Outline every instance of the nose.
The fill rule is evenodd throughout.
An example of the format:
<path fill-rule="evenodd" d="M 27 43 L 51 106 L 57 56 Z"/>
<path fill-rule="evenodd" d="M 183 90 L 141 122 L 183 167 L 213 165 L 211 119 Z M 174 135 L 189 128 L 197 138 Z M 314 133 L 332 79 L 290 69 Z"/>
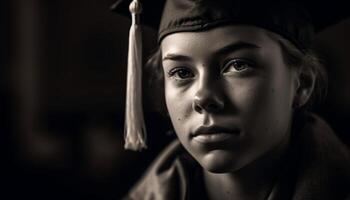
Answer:
<path fill-rule="evenodd" d="M 194 97 L 193 105 L 193 109 L 197 112 L 201 114 L 204 112 L 213 113 L 218 112 L 224 108 L 224 100 L 221 93 L 220 84 L 216 83 L 217 82 L 206 81 L 206 84 L 202 83 L 200 87 L 197 91 Z"/>

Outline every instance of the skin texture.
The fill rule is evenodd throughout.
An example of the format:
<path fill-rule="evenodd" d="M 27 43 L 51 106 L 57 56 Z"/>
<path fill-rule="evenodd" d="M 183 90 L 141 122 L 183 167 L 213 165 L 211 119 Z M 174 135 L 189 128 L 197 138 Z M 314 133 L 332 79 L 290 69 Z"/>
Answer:
<path fill-rule="evenodd" d="M 185 32 L 175 33 L 165 37 L 161 43 L 162 63 L 164 72 L 165 96 L 167 108 L 175 131 L 180 141 L 185 148 L 200 164 L 205 169 L 206 180 L 215 185 L 223 183 L 222 188 L 226 185 L 229 191 L 233 187 L 240 188 L 233 180 L 248 174 L 252 177 L 262 177 L 257 171 L 264 169 L 272 169 L 288 146 L 293 112 L 293 100 L 298 99 L 299 71 L 285 64 L 279 44 L 266 35 L 266 30 L 251 26 L 224 26 L 201 32 Z M 231 196 L 245 196 L 236 190 Z M 202 137 L 194 136 L 199 129 Z M 250 189 L 255 186 L 247 184 Z M 216 135 L 220 135 L 219 139 L 215 139 Z"/>

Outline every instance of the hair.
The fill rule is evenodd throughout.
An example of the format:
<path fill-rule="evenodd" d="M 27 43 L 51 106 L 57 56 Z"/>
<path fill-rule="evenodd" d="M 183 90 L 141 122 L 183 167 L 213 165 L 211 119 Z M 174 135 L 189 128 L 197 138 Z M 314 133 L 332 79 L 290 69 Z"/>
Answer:
<path fill-rule="evenodd" d="M 322 61 L 316 53 L 310 48 L 302 51 L 293 44 L 288 40 L 279 35 L 269 31 L 266 31 L 268 36 L 279 44 L 282 50 L 282 55 L 285 62 L 289 67 L 299 68 L 302 67 L 306 67 L 313 71 L 315 75 L 315 81 L 313 90 L 311 96 L 306 104 L 299 108 L 305 111 L 310 109 L 317 105 L 321 104 L 325 98 L 327 93 L 328 83 L 328 79 L 326 71 Z M 146 75 L 148 78 L 148 90 L 151 94 L 152 97 L 155 94 L 160 97 L 158 101 L 152 101 L 157 111 L 163 114 L 167 114 L 165 102 L 164 89 L 164 75 L 162 65 L 162 56 L 160 48 L 159 48 L 151 55 L 146 63 Z"/>
<path fill-rule="evenodd" d="M 311 109 L 316 106 L 322 103 L 327 95 L 328 85 L 328 78 L 324 63 L 312 48 L 305 49 L 301 50 L 299 49 L 293 44 L 288 40 L 279 35 L 272 32 L 267 31 L 267 36 L 276 41 L 277 41 L 280 46 L 282 51 L 282 55 L 285 62 L 289 67 L 298 68 L 305 67 L 312 71 L 315 75 L 315 81 L 313 90 L 311 96 L 306 104 L 301 109 L 307 110 Z"/>
<path fill-rule="evenodd" d="M 160 48 L 157 48 L 151 55 L 148 59 L 145 65 L 145 74 L 147 82 L 146 84 L 142 84 L 147 86 L 146 90 L 149 94 L 148 97 L 152 97 L 157 96 L 156 100 L 152 99 L 150 102 L 155 109 L 157 111 L 164 115 L 167 115 L 168 113 L 165 102 L 164 80 L 164 75 L 162 65 L 162 56 Z"/>

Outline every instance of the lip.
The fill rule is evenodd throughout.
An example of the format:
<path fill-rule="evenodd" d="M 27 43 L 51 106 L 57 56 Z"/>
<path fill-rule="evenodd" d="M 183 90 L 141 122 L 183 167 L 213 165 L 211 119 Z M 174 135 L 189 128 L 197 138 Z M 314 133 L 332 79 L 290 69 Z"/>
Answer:
<path fill-rule="evenodd" d="M 241 131 L 237 128 L 229 128 L 217 126 L 201 126 L 193 132 L 192 137 L 195 141 L 202 143 L 209 143 L 222 142 L 234 138 L 232 137 L 237 137 Z"/>

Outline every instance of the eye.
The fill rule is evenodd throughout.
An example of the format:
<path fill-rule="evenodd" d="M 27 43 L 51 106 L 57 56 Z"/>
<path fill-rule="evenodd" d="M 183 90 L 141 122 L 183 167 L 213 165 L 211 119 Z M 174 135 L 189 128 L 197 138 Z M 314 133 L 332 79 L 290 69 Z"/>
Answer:
<path fill-rule="evenodd" d="M 173 77 L 173 78 L 182 80 L 185 79 L 190 79 L 194 77 L 194 76 L 193 72 L 189 69 L 184 67 L 178 67 L 171 69 L 168 73 L 169 77 Z"/>
<path fill-rule="evenodd" d="M 255 65 L 254 62 L 248 60 L 242 59 L 232 59 L 225 64 L 223 69 L 223 73 L 240 73 L 247 72 L 253 69 L 254 65 Z"/>

